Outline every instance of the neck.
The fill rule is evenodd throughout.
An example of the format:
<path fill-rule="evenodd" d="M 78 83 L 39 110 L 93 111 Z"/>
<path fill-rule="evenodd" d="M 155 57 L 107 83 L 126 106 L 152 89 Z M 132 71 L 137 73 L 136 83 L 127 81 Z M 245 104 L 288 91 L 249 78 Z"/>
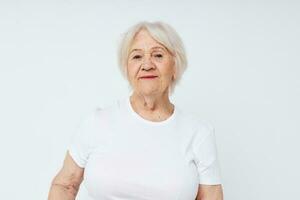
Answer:
<path fill-rule="evenodd" d="M 135 111 L 141 115 L 148 115 L 147 119 L 148 118 L 155 118 L 159 119 L 168 118 L 173 113 L 174 109 L 174 105 L 170 102 L 169 97 L 167 92 L 159 94 L 147 95 L 139 93 L 135 91 L 134 91 L 130 97 L 130 101 L 132 106 Z M 150 115 L 153 114 L 152 116 Z"/>

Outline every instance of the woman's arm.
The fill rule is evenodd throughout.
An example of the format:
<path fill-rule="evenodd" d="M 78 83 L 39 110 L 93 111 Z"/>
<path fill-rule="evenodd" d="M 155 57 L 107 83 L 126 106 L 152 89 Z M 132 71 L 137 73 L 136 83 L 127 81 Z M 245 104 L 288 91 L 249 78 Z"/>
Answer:
<path fill-rule="evenodd" d="M 68 151 L 67 153 L 62 168 L 52 181 L 50 190 L 48 196 L 48 200 L 75 200 L 75 198 L 78 192 L 80 185 L 83 180 L 83 178 L 84 168 L 79 167 L 74 161 L 70 155 Z"/>
<path fill-rule="evenodd" d="M 223 200 L 223 191 L 222 186 L 221 184 L 217 185 L 205 185 L 199 184 L 197 198 L 196 196 L 196 200 Z"/>

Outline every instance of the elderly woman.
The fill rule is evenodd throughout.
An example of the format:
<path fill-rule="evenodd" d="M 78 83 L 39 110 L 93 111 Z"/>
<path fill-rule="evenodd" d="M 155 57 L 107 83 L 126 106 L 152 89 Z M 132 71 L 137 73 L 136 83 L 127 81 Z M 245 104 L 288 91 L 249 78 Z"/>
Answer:
<path fill-rule="evenodd" d="M 213 127 L 210 123 L 201 120 L 195 115 L 187 112 L 170 102 L 169 98 L 186 68 L 187 64 L 184 47 L 180 38 L 176 32 L 171 26 L 161 22 L 141 22 L 130 28 L 124 35 L 119 47 L 119 64 L 123 75 L 128 80 L 132 90 L 131 94 L 119 99 L 113 104 L 101 109 L 96 109 L 83 120 L 78 131 L 71 140 L 62 168 L 53 180 L 49 194 L 49 200 L 74 200 L 78 192 L 80 185 L 83 180 L 90 196 L 96 200 L 218 200 L 223 200 L 223 195 Z"/>

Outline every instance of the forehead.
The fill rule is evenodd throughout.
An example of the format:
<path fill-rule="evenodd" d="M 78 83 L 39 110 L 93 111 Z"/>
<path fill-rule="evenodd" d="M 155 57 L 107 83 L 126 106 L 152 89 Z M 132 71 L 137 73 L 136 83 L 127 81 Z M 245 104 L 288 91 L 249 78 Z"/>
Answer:
<path fill-rule="evenodd" d="M 166 49 L 163 45 L 158 42 L 149 34 L 147 30 L 141 29 L 135 36 L 130 49 L 130 52 L 135 49 L 152 49 L 150 48 L 160 49 L 158 48 L 162 49 L 166 50 Z"/>

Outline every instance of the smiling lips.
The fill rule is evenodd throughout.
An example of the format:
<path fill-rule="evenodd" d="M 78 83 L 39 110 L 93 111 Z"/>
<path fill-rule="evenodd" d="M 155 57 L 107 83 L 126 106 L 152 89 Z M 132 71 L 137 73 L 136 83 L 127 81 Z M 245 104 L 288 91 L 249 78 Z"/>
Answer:
<path fill-rule="evenodd" d="M 145 76 L 139 77 L 142 79 L 153 79 L 157 77 L 158 76 L 150 75 L 149 76 Z"/>

